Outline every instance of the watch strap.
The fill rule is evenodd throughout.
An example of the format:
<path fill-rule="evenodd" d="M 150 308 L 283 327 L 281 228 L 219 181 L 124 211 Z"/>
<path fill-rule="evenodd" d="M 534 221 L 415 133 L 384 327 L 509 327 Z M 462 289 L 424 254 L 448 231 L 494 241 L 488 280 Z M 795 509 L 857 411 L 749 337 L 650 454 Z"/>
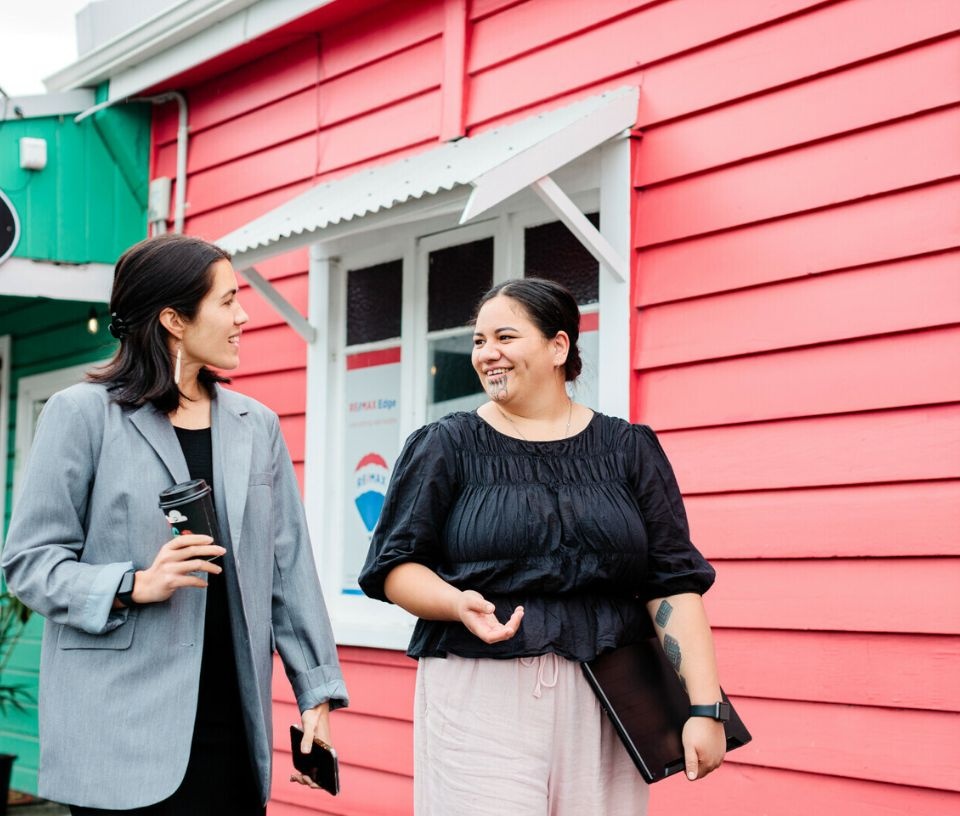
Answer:
<path fill-rule="evenodd" d="M 689 712 L 689 716 L 693 717 L 696 716 L 710 718 L 720 722 L 728 722 L 730 715 L 730 707 L 728 703 L 722 701 L 709 705 L 690 705 Z"/>
<path fill-rule="evenodd" d="M 124 573 L 121 579 L 120 584 L 116 593 L 116 597 L 121 604 L 128 609 L 139 605 L 133 598 L 136 570 L 130 569 Z"/>

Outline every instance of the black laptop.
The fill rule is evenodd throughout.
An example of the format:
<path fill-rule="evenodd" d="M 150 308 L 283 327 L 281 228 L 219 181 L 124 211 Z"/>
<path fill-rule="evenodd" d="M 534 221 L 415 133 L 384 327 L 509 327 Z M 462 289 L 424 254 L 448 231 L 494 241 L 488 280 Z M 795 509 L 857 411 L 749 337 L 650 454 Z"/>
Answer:
<path fill-rule="evenodd" d="M 581 664 L 585 675 L 641 774 L 648 783 L 656 782 L 670 775 L 685 770 L 681 733 L 689 713 L 689 699 L 678 676 L 666 657 L 657 638 L 653 638 L 606 653 L 587 663 Z M 750 742 L 751 736 L 731 704 L 729 721 L 725 725 L 728 751 Z M 723 693 L 724 702 L 730 702 Z"/>

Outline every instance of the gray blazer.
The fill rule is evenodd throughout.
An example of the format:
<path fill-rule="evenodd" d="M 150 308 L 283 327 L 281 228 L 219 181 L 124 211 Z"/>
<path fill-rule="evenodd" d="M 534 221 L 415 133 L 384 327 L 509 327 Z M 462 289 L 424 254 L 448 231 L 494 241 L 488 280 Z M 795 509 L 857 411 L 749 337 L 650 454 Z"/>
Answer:
<path fill-rule="evenodd" d="M 1 561 L 9 586 L 28 606 L 45 616 L 40 678 L 40 795 L 57 801 L 97 808 L 130 809 L 159 801 L 173 793 L 183 778 L 190 752 L 204 633 L 205 590 L 180 588 L 168 601 L 127 610 L 111 609 L 122 574 L 130 568 L 147 568 L 170 535 L 156 499 L 160 490 L 190 478 L 172 423 L 149 404 L 130 411 L 111 401 L 104 386 L 84 383 L 54 394 L 43 409 Z M 347 695 L 314 564 L 298 486 L 276 415 L 250 398 L 219 388 L 211 409 L 215 500 L 221 535 L 231 561 L 225 569 L 244 718 L 264 803 L 269 795 L 271 772 L 271 681 L 274 642 L 302 710 L 328 700 L 333 708 L 347 705 Z"/>

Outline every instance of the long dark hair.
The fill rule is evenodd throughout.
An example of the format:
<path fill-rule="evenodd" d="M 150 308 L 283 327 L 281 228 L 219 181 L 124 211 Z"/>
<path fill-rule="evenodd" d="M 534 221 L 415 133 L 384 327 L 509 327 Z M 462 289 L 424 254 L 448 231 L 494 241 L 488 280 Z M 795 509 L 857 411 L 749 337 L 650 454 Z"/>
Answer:
<path fill-rule="evenodd" d="M 167 341 L 168 333 L 158 318 L 165 308 L 172 308 L 188 321 L 195 319 L 201 302 L 213 286 L 212 265 L 220 260 L 229 260 L 229 253 L 216 246 L 193 236 L 168 233 L 142 241 L 128 249 L 116 264 L 110 304 L 111 319 L 110 332 L 120 340 L 120 345 L 112 360 L 103 367 L 88 374 L 89 381 L 107 384 L 114 400 L 123 406 L 138 407 L 150 401 L 162 413 L 170 413 L 179 407 L 182 395 L 173 377 Z M 197 380 L 210 396 L 214 396 L 214 383 L 231 381 L 202 366 Z"/>
<path fill-rule="evenodd" d="M 487 291 L 478 302 L 474 315 L 474 323 L 481 307 L 497 296 L 506 296 L 519 303 L 546 339 L 552 339 L 562 330 L 569 336 L 570 345 L 564 368 L 565 381 L 574 381 L 582 372 L 582 361 L 578 343 L 580 330 L 580 312 L 575 298 L 567 288 L 551 280 L 535 277 L 529 277 L 509 280 L 496 285 Z"/>

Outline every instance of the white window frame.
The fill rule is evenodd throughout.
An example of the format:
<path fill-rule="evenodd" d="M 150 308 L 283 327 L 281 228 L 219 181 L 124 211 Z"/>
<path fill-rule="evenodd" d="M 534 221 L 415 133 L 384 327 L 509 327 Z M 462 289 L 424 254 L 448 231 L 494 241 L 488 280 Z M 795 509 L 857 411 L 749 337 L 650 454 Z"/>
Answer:
<path fill-rule="evenodd" d="M 428 320 L 429 255 L 434 251 L 490 238 L 494 241 L 492 280 L 493 285 L 509 278 L 498 262 L 503 252 L 498 250 L 506 239 L 504 217 L 474 223 L 416 238 L 416 263 L 413 272 L 413 304 L 414 344 L 412 350 L 412 387 L 413 401 L 411 413 L 414 425 L 406 431 L 405 436 L 427 422 L 428 383 L 426 363 L 430 340 L 466 334 L 471 330 L 459 328 L 429 331 Z"/>
<path fill-rule="evenodd" d="M 346 358 L 348 354 L 401 346 L 401 360 L 409 343 L 404 334 L 408 320 L 403 316 L 401 337 L 350 346 L 346 345 L 346 301 L 347 272 L 399 259 L 403 261 L 404 309 L 407 301 L 406 289 L 412 263 L 408 244 L 393 237 L 376 243 L 341 245 L 343 256 L 331 252 L 332 247 L 313 245 L 310 255 L 310 323 L 328 329 L 317 332 L 317 341 L 308 345 L 306 457 L 305 472 L 305 508 L 324 596 L 338 644 L 404 649 L 410 638 L 415 619 L 399 607 L 379 603 L 362 596 L 342 594 L 345 489 L 342 478 L 345 452 L 343 421 Z M 401 428 L 410 397 L 401 387 Z"/>
<path fill-rule="evenodd" d="M 84 380 L 85 376 L 92 368 L 105 364 L 108 360 L 89 362 L 22 377 L 18 380 L 15 439 L 14 474 L 14 505 L 19 492 L 24 469 L 34 437 L 36 428 L 33 419 L 33 405 L 40 400 L 46 401 L 57 392 Z"/>
<path fill-rule="evenodd" d="M 401 348 L 400 433 L 402 440 L 423 424 L 426 415 L 427 287 L 426 255 L 435 249 L 494 236 L 494 283 L 523 274 L 523 229 L 557 219 L 532 193 L 524 190 L 473 223 L 459 227 L 454 213 L 314 244 L 310 256 L 310 322 L 321 329 L 308 349 L 305 500 L 321 581 L 338 644 L 405 650 L 416 620 L 399 608 L 360 596 L 341 594 L 344 493 L 342 482 L 344 437 L 341 421 L 344 396 L 346 270 L 403 258 L 403 290 Z M 583 212 L 601 211 L 601 233 L 624 258 L 631 258 L 630 233 L 632 196 L 629 139 L 623 135 L 553 175 Z M 601 264 L 599 304 L 584 307 L 583 312 L 601 311 L 598 406 L 605 414 L 629 416 L 630 364 L 630 282 L 620 280 Z M 393 339 L 350 348 L 350 353 L 397 345 Z"/>

